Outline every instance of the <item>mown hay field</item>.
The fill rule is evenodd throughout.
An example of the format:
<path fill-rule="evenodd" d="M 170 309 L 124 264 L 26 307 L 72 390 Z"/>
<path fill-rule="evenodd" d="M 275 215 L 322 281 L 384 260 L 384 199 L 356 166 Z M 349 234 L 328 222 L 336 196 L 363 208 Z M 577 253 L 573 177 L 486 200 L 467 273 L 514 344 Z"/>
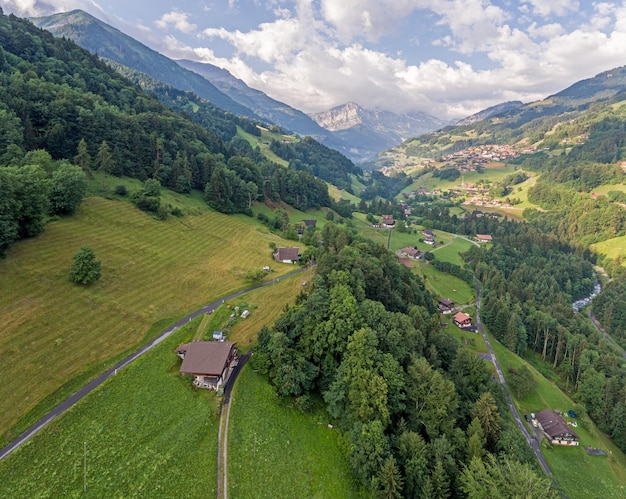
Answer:
<path fill-rule="evenodd" d="M 7 382 L 0 384 L 0 433 L 5 441 L 15 436 L 15 432 L 4 434 L 21 418 L 43 400 L 71 380 L 86 372 L 96 373 L 111 365 L 112 358 L 134 348 L 143 341 L 151 325 L 161 323 L 164 331 L 167 324 L 219 297 L 246 286 L 243 276 L 246 270 L 272 265 L 277 276 L 294 269 L 292 265 L 275 264 L 271 259 L 270 241 L 282 246 L 282 239 L 262 228 L 256 220 L 245 216 L 227 216 L 208 210 L 196 215 L 159 221 L 133 207 L 128 202 L 92 197 L 85 199 L 75 216 L 49 223 L 43 235 L 15 244 L 0 265 L 0 378 Z M 88 288 L 73 284 L 67 279 L 73 256 L 83 246 L 91 246 L 102 263 L 102 278 Z"/>

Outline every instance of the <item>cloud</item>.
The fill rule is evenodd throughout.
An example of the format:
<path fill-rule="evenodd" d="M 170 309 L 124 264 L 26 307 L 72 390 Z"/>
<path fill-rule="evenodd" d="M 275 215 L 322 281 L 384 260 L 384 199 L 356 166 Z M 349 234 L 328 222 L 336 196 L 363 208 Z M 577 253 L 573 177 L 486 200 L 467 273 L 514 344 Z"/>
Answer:
<path fill-rule="evenodd" d="M 547 17 L 551 15 L 564 16 L 571 12 L 576 12 L 579 7 L 579 2 L 575 0 L 526 0 L 521 3 L 530 5 L 532 12 L 536 15 Z"/>
<path fill-rule="evenodd" d="M 197 25 L 189 22 L 189 14 L 176 10 L 174 10 L 162 15 L 160 19 L 154 22 L 156 26 L 163 30 L 167 30 L 171 24 L 172 26 L 177 30 L 183 33 L 192 33 L 196 31 L 198 27 Z"/>

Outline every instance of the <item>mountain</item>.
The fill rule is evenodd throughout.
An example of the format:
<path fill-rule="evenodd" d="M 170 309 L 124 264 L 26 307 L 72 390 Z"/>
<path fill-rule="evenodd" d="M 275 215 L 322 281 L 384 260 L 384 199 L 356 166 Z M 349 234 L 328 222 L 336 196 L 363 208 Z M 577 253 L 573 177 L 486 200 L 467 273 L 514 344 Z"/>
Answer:
<path fill-rule="evenodd" d="M 509 101 L 485 109 L 461 120 L 456 123 L 457 126 L 471 125 L 471 124 L 517 109 L 524 104 L 520 101 Z"/>
<path fill-rule="evenodd" d="M 349 155 L 350 147 L 321 127 L 305 114 L 285 104 L 270 98 L 264 93 L 249 87 L 226 71 L 209 64 L 195 63 L 183 60 L 180 64 L 160 54 L 113 27 L 80 10 L 75 10 L 70 12 L 30 19 L 36 26 L 48 30 L 56 36 L 70 39 L 82 47 L 99 56 L 140 72 L 180 90 L 190 91 L 219 107 L 236 115 L 267 122 L 301 135 L 310 136 L 326 145 Z M 351 159 L 359 159 L 353 155 Z"/>
<path fill-rule="evenodd" d="M 35 25 L 50 32 L 57 37 L 66 37 L 92 53 L 147 74 L 156 79 L 179 89 L 193 92 L 199 96 L 210 101 L 215 105 L 236 115 L 256 119 L 262 119 L 249 109 L 233 100 L 200 75 L 181 67 L 175 62 L 144 45 L 127 35 L 81 10 L 30 19 Z"/>
<path fill-rule="evenodd" d="M 507 110 L 487 110 L 483 111 L 487 117 L 481 120 L 467 119 L 458 124 L 407 141 L 380 154 L 376 163 L 378 167 L 402 164 L 402 168 L 412 168 L 420 164 L 420 158 L 438 158 L 474 146 L 490 144 L 510 145 L 523 144 L 523 148 L 558 149 L 564 145 L 578 144 L 574 151 L 584 150 L 585 158 L 594 158 L 604 163 L 606 158 L 600 158 L 601 152 L 618 159 L 623 156 L 619 129 L 624 111 L 617 104 L 626 101 L 626 65 L 599 74 L 591 78 L 580 81 L 561 91 L 542 100 L 517 106 L 513 103 L 503 104 L 511 107 Z M 599 147 L 599 141 L 587 140 L 597 129 L 597 135 L 609 136 L 610 129 L 612 144 L 606 143 Z M 607 137 L 601 137 L 602 141 L 607 142 Z M 567 154 L 567 158 L 574 158 L 572 154 Z"/>
<path fill-rule="evenodd" d="M 339 136 L 343 141 L 351 144 L 354 148 L 354 153 L 365 159 L 369 159 L 375 156 L 380 151 L 397 145 L 411 137 L 415 137 L 441 128 L 448 123 L 427 114 L 419 112 L 400 115 L 387 111 L 377 111 L 367 110 L 352 101 L 324 112 L 313 114 L 312 118 L 321 126 Z"/>
<path fill-rule="evenodd" d="M 178 60 L 177 64 L 200 75 L 209 81 L 222 92 L 235 101 L 251 110 L 268 122 L 277 124 L 284 128 L 305 136 L 310 136 L 326 145 L 342 150 L 348 147 L 318 124 L 310 117 L 304 113 L 286 104 L 272 98 L 260 91 L 252 88 L 226 70 L 210 64 L 187 60 Z"/>

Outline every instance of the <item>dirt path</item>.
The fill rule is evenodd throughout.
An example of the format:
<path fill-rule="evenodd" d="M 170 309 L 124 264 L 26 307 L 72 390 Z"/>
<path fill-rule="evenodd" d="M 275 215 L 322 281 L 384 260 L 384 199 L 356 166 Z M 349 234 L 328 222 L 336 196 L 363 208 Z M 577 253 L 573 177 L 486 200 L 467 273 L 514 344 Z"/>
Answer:
<path fill-rule="evenodd" d="M 238 364 L 231 374 L 227 381 L 224 392 L 221 408 L 221 410 L 218 439 L 217 480 L 217 498 L 227 498 L 227 460 L 228 438 L 231 393 L 235 382 L 242 368 L 251 356 L 251 352 L 248 352 L 239 358 Z"/>

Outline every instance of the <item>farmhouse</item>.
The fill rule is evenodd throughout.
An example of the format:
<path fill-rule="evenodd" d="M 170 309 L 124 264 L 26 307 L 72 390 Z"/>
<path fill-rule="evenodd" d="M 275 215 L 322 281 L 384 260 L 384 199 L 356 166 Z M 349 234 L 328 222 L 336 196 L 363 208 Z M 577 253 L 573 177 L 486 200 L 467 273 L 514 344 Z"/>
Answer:
<path fill-rule="evenodd" d="M 438 306 L 439 311 L 444 314 L 450 314 L 453 310 L 455 305 L 453 301 L 447 298 L 440 298 Z"/>
<path fill-rule="evenodd" d="M 279 247 L 273 255 L 275 260 L 279 262 L 286 263 L 298 263 L 300 256 L 298 247 Z"/>
<path fill-rule="evenodd" d="M 393 217 L 393 215 L 387 215 L 383 214 L 382 216 L 381 225 L 384 228 L 393 228 L 395 225 L 395 221 Z"/>
<path fill-rule="evenodd" d="M 419 259 L 423 256 L 422 255 L 421 251 L 415 248 L 411 247 L 405 247 L 400 250 L 400 254 L 413 259 Z"/>
<path fill-rule="evenodd" d="M 475 236 L 479 243 L 491 243 L 492 241 L 492 235 L 478 234 Z"/>
<path fill-rule="evenodd" d="M 536 414 L 536 419 L 539 426 L 551 442 L 553 444 L 557 445 L 578 446 L 579 442 L 578 435 L 571 429 L 560 415 L 550 409 L 546 409 Z"/>
<path fill-rule="evenodd" d="M 176 350 L 177 355 L 183 359 L 180 369 L 181 375 L 190 375 L 194 377 L 193 384 L 198 387 L 206 389 L 217 390 L 224 384 L 228 377 L 229 369 L 237 365 L 237 350 L 234 342 L 203 341 L 196 341 L 191 343 L 181 344 Z"/>
<path fill-rule="evenodd" d="M 463 312 L 457 312 L 453 317 L 454 322 L 459 328 L 467 327 L 471 326 L 472 322 L 471 321 L 471 316 Z"/>

